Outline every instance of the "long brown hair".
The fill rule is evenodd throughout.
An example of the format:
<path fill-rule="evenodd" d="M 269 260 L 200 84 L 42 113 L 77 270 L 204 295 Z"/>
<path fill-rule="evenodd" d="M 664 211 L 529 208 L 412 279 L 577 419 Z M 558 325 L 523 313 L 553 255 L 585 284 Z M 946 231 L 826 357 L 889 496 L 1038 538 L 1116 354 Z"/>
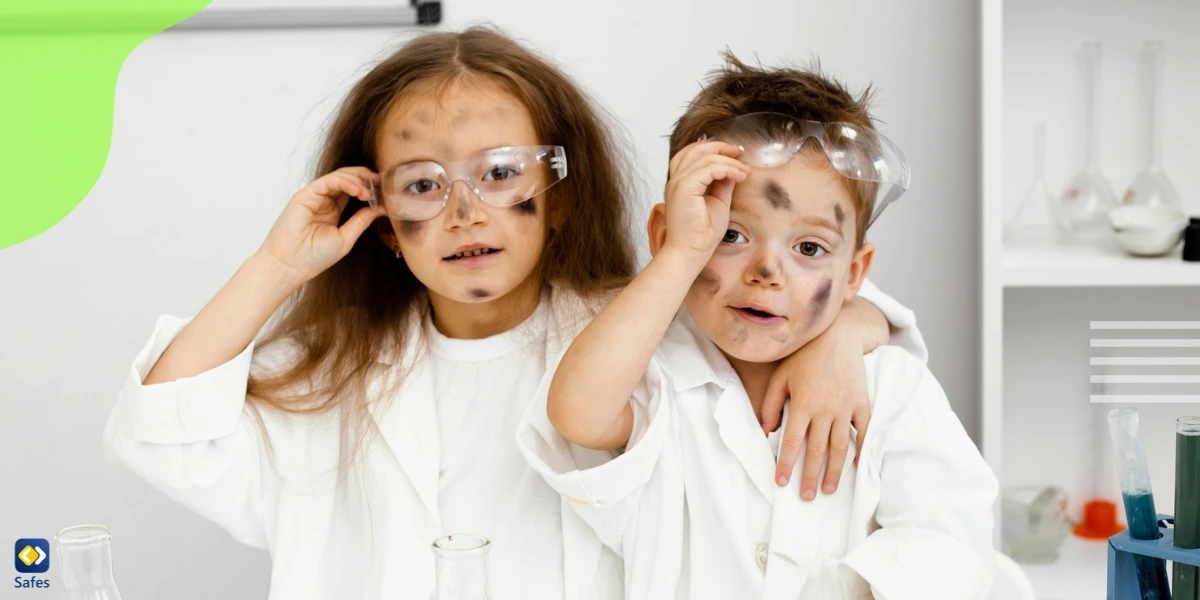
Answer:
<path fill-rule="evenodd" d="M 420 84 L 446 85 L 464 77 L 483 77 L 501 85 L 527 107 L 542 143 L 564 146 L 570 164 L 567 178 L 546 191 L 547 213 L 555 216 L 553 232 L 549 229 L 536 275 L 544 286 L 554 281 L 587 296 L 626 282 L 634 270 L 634 254 L 627 221 L 630 170 L 606 121 L 576 84 L 547 60 L 493 29 L 474 27 L 464 31 L 426 34 L 411 40 L 372 69 L 350 91 L 333 120 L 313 176 L 320 176 L 345 166 L 362 165 L 378 170 L 376 151 L 377 132 L 393 103 Z M 294 414 L 318 414 L 336 410 L 357 435 L 351 446 L 358 449 L 369 427 L 354 428 L 369 423 L 368 383 L 373 365 L 382 352 L 403 352 L 415 320 L 424 318 L 428 310 L 425 288 L 377 235 L 368 231 L 357 242 L 346 257 L 302 287 L 290 300 L 256 351 L 284 342 L 293 350 L 289 363 L 272 373 L 252 373 L 246 393 L 253 409 L 268 408 Z M 341 214 L 342 224 L 363 205 L 352 200 Z"/>

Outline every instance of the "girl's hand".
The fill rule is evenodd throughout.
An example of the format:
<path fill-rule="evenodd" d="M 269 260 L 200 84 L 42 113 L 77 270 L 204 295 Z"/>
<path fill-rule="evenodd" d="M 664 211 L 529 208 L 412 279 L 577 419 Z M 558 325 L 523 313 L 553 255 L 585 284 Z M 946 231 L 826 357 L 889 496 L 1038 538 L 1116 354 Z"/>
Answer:
<path fill-rule="evenodd" d="M 317 179 L 294 195 L 274 224 L 259 251 L 294 273 L 298 285 L 310 280 L 346 255 L 360 236 L 385 211 L 363 206 L 344 225 L 338 226 L 339 216 L 352 197 L 367 201 L 370 197 L 367 181 L 378 182 L 378 175 L 364 167 L 344 167 Z"/>
<path fill-rule="evenodd" d="M 741 151 L 738 147 L 715 141 L 701 141 L 689 145 L 674 156 L 670 162 L 669 179 L 666 189 L 666 239 L 664 247 L 702 255 L 706 260 L 724 237 L 728 227 L 730 202 L 734 184 L 745 181 L 753 169 L 735 158 Z"/>
<path fill-rule="evenodd" d="M 827 495 L 836 491 L 848 451 L 851 424 L 857 432 L 855 465 L 861 453 L 871 415 L 863 356 L 888 341 L 889 325 L 881 312 L 870 302 L 856 297 L 846 304 L 830 328 L 783 361 L 772 375 L 761 411 L 762 423 L 766 432 L 774 431 L 779 425 L 785 400 L 790 397 L 789 411 L 777 464 L 776 482 L 781 486 L 787 483 L 803 443 L 807 443 L 800 487 L 802 500 L 815 499 L 818 478 L 828 449 L 828 462 L 822 488 Z"/>

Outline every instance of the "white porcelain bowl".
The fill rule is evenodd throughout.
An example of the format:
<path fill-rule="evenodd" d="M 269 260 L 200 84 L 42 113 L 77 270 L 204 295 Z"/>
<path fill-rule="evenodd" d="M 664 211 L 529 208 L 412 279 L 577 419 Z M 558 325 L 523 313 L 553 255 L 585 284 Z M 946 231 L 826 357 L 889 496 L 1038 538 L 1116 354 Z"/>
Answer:
<path fill-rule="evenodd" d="M 1189 221 L 1186 215 L 1177 209 L 1160 206 L 1121 206 L 1110 210 L 1109 215 L 1110 225 L 1116 240 L 1128 253 L 1137 256 L 1159 256 L 1170 252 L 1181 240 Z"/>

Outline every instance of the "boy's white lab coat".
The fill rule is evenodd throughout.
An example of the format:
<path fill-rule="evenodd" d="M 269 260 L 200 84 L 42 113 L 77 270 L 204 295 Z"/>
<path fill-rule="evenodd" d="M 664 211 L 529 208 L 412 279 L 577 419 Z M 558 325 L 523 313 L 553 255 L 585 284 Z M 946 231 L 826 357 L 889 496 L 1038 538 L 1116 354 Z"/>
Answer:
<path fill-rule="evenodd" d="M 857 470 L 853 466 L 852 444 L 838 492 L 802 503 L 798 490 L 803 452 L 787 488 L 773 484 L 778 432 L 764 441 L 743 387 L 728 362 L 682 309 L 654 356 L 632 400 L 635 410 L 633 438 L 624 454 L 597 468 L 575 464 L 545 415 L 545 394 L 552 375 L 547 375 L 517 437 L 526 458 L 625 562 L 627 597 L 633 600 L 755 598 L 778 600 L 860 598 L 987 598 L 993 579 L 992 508 L 997 492 L 996 480 L 952 412 L 938 383 L 919 360 L 899 348 L 887 345 L 864 357 L 873 409 L 870 431 Z"/>
<path fill-rule="evenodd" d="M 397 397 L 374 407 L 370 418 L 378 432 L 360 452 L 355 466 L 339 476 L 337 465 L 353 443 L 341 438 L 339 414 L 308 418 L 263 411 L 261 417 L 270 439 L 270 458 L 255 416 L 244 402 L 253 344 L 229 362 L 199 375 L 174 382 L 145 386 L 140 383 L 187 321 L 167 316 L 160 318 L 151 339 L 136 357 L 104 432 L 105 452 L 111 461 L 122 463 L 171 497 L 224 527 L 239 541 L 268 551 L 272 558 L 270 598 L 284 600 L 351 598 L 358 600 L 428 599 L 434 586 L 434 570 L 430 543 L 442 534 L 437 501 L 440 445 L 431 380 L 415 330 L 401 360 L 394 354 L 381 356 L 372 377 L 372 387 L 403 370 L 409 370 Z M 601 544 L 590 527 L 563 501 L 562 518 L 565 594 L 567 600 L 609 600 L 623 598 L 621 559 Z M 561 354 L 601 307 L 557 286 L 549 294 L 547 365 Z M 924 349 L 912 312 L 872 286 L 865 286 L 860 295 L 876 304 L 900 331 L 895 337 L 923 355 Z M 604 464 L 614 455 L 563 444 L 561 450 L 582 468 Z M 254 356 L 253 368 L 271 371 L 294 359 L 284 349 Z"/>

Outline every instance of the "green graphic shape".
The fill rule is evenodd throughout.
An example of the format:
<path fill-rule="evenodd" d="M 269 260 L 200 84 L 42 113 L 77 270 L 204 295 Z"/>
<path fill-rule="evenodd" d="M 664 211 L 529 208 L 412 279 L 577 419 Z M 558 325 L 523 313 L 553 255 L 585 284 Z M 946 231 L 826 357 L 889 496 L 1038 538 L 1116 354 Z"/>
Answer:
<path fill-rule="evenodd" d="M 0 0 L 0 213 L 0 249 L 25 241 L 49 229 L 73 210 L 94 186 L 106 161 L 110 145 L 116 80 L 122 64 L 136 47 L 151 36 L 190 17 L 208 4 L 210 0 Z"/>

